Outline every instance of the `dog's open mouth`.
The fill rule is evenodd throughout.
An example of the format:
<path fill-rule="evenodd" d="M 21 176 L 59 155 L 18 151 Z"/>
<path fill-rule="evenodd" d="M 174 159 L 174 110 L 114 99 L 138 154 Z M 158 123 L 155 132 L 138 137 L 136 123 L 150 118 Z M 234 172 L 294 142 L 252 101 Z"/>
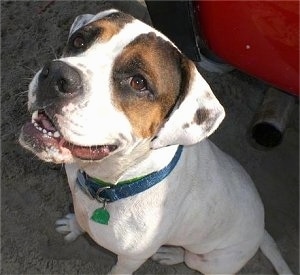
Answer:
<path fill-rule="evenodd" d="M 32 122 L 29 122 L 24 125 L 22 131 L 23 140 L 35 151 L 39 152 L 40 151 L 55 150 L 62 153 L 66 149 L 68 149 L 74 157 L 85 160 L 99 160 L 109 155 L 109 154 L 117 149 L 117 145 L 105 145 L 83 146 L 77 145 L 66 141 L 64 137 L 60 133 L 57 129 L 54 124 L 51 120 L 43 110 L 35 111 L 32 117 Z"/>

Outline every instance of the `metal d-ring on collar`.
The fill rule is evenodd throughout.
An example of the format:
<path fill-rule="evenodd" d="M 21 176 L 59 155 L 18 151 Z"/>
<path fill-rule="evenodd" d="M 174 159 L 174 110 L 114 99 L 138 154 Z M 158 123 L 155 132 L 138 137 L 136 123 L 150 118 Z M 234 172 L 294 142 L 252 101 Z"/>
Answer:
<path fill-rule="evenodd" d="M 100 185 L 97 189 L 93 188 L 90 184 L 86 184 L 89 182 L 89 178 L 87 174 L 82 170 L 79 170 L 77 174 L 77 177 L 76 181 L 77 183 L 80 187 L 83 192 L 91 199 L 95 199 L 101 203 L 105 204 L 107 200 L 104 198 L 103 198 L 100 196 L 101 192 L 108 188 L 110 188 L 110 186 L 104 186 L 100 187 Z"/>
<path fill-rule="evenodd" d="M 100 180 L 96 180 L 90 177 L 83 171 L 79 170 L 77 174 L 77 183 L 80 187 L 83 192 L 88 195 L 91 199 L 95 199 L 103 204 L 132 196 L 142 192 L 148 189 L 161 181 L 169 175 L 172 171 L 180 158 L 183 149 L 183 145 L 179 145 L 175 154 L 171 161 L 167 166 L 160 170 L 152 173 L 141 178 L 136 179 L 129 181 L 119 183 L 115 185 L 104 183 Z"/>
<path fill-rule="evenodd" d="M 96 194 L 95 199 L 101 203 L 103 203 L 103 206 L 104 208 L 107 202 L 107 199 L 103 198 L 100 196 L 101 192 L 105 190 L 106 189 L 110 188 L 110 186 L 104 186 L 106 187 L 99 188 L 96 192 Z"/>

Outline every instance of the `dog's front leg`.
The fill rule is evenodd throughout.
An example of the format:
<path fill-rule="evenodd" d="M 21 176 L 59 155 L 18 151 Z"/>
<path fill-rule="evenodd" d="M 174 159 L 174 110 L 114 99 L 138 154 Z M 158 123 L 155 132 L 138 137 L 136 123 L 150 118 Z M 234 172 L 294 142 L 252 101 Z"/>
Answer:
<path fill-rule="evenodd" d="M 109 274 L 113 275 L 114 274 L 131 274 L 139 268 L 147 259 L 134 259 L 127 256 L 122 255 L 118 255 L 118 259 L 116 264 L 109 273 Z"/>

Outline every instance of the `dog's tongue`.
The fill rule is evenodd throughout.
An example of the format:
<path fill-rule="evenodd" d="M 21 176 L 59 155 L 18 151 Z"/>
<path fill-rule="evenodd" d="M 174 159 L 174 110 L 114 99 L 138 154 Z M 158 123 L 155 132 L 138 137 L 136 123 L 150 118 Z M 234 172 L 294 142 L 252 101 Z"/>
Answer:
<path fill-rule="evenodd" d="M 52 122 L 49 119 L 44 113 L 39 113 L 37 119 L 36 117 L 36 121 L 44 128 L 42 129 L 46 129 L 47 131 L 54 132 L 56 131 L 56 129 Z"/>
<path fill-rule="evenodd" d="M 112 145 L 95 146 L 87 147 L 79 146 L 72 144 L 68 143 L 64 143 L 63 146 L 71 151 L 72 155 L 78 158 L 85 160 L 99 160 L 107 156 L 113 151 L 116 149 L 116 146 Z"/>
<path fill-rule="evenodd" d="M 52 123 L 45 119 L 44 119 L 42 120 L 41 121 L 41 122 L 43 126 L 43 128 L 49 131 L 56 131 L 56 129 L 53 125 Z"/>

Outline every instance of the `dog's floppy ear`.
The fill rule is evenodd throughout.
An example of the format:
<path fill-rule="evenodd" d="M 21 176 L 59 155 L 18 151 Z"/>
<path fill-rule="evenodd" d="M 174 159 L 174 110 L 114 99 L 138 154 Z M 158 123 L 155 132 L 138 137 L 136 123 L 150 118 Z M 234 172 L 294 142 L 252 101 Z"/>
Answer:
<path fill-rule="evenodd" d="M 69 34 L 69 39 L 73 33 L 82 27 L 90 23 L 108 15 L 115 12 L 118 12 L 118 10 L 114 9 L 109 9 L 107 10 L 103 10 L 96 14 L 83 14 L 76 17 L 70 29 Z"/>
<path fill-rule="evenodd" d="M 84 14 L 77 16 L 74 21 L 70 29 L 69 34 L 69 38 L 70 38 L 72 34 L 82 27 L 84 26 L 92 20 L 95 16 L 96 15 L 88 14 Z"/>
<path fill-rule="evenodd" d="M 186 75 L 185 80 L 187 83 L 183 96 L 179 105 L 175 107 L 168 120 L 167 120 L 151 143 L 153 149 L 175 144 L 188 145 L 194 144 L 207 137 L 215 131 L 225 116 L 225 112 L 222 106 L 212 92 L 208 84 L 202 77 L 192 62 L 188 60 L 186 66 L 182 69 L 188 71 L 184 73 Z"/>

